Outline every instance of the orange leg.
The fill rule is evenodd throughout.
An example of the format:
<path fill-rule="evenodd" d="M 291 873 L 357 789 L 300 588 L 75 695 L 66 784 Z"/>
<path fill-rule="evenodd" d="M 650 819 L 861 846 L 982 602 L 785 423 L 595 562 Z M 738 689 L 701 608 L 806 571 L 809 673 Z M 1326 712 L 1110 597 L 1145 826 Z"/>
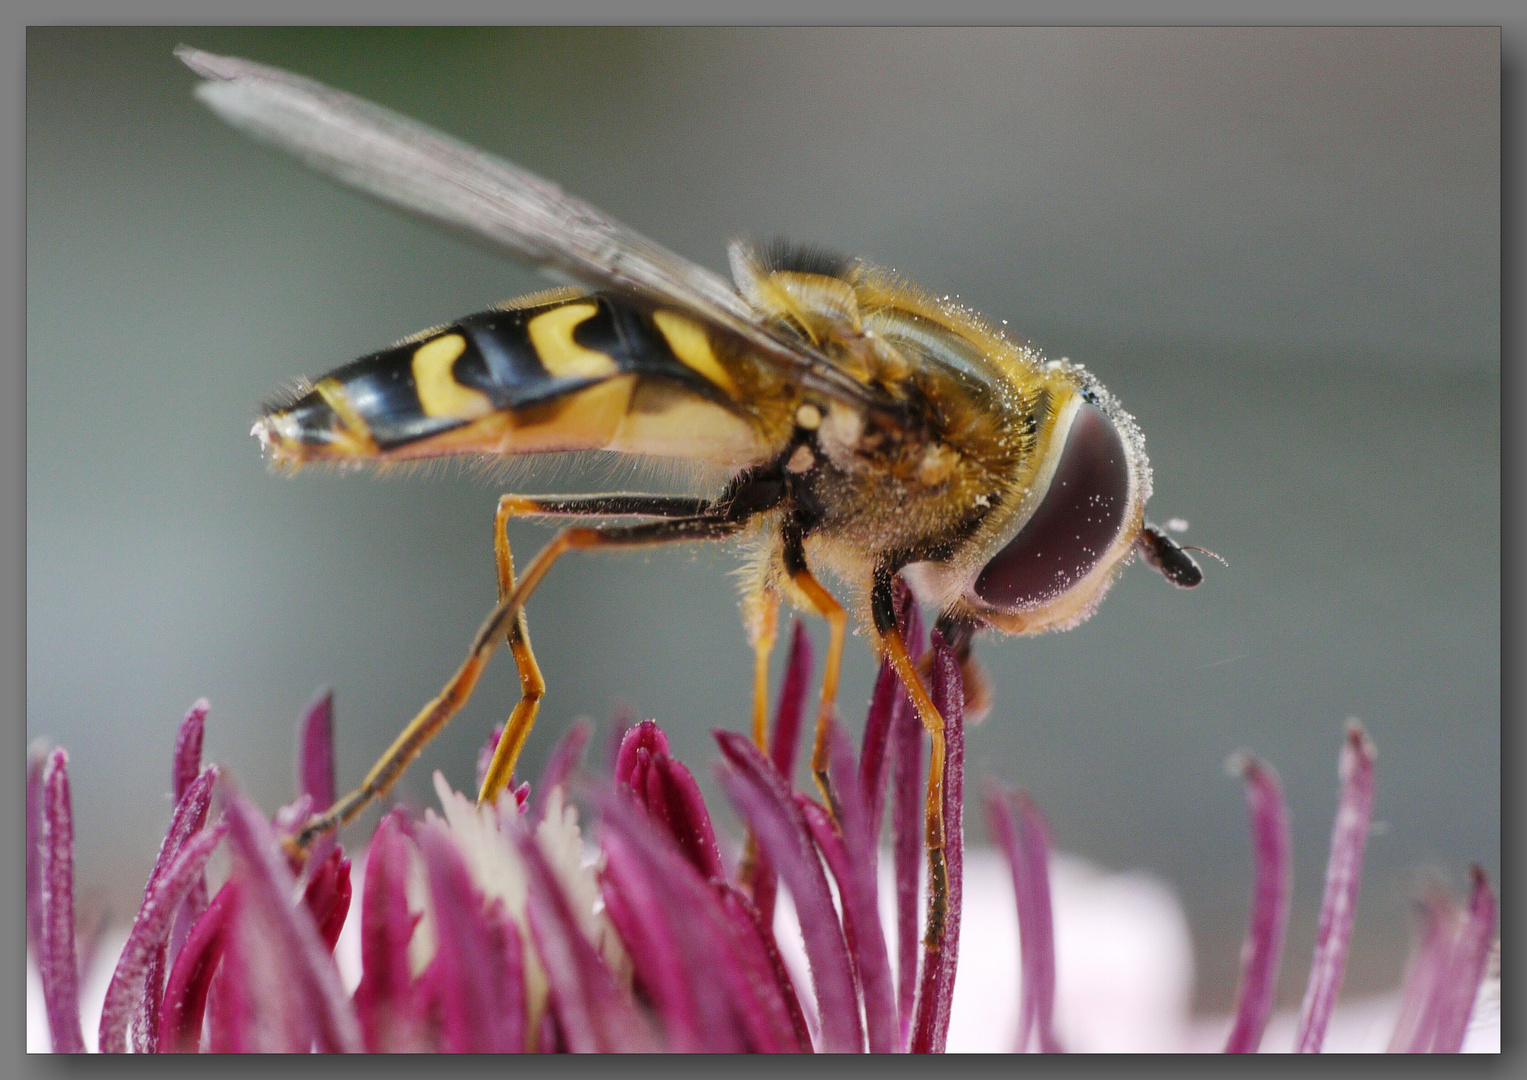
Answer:
<path fill-rule="evenodd" d="M 847 628 L 847 612 L 809 571 L 802 568 L 791 574 L 792 581 L 805 596 L 815 611 L 828 622 L 830 633 L 811 760 L 813 775 L 829 809 L 836 817 L 837 805 L 828 774 L 828 730 L 835 713 L 835 705 Z"/>
<path fill-rule="evenodd" d="M 768 682 L 770 657 L 777 638 L 779 596 L 772 589 L 764 588 L 752 602 L 749 623 L 749 629 L 755 660 L 753 691 L 752 731 L 754 741 L 761 752 L 768 756 Z"/>
<path fill-rule="evenodd" d="M 893 571 L 884 568 L 876 572 L 871 597 L 873 624 L 883 653 L 906 689 L 931 740 L 931 751 L 925 810 L 925 846 L 928 854 L 930 899 L 925 947 L 936 948 L 942 942 L 948 914 L 948 878 L 944 848 L 943 787 L 946 750 L 943 718 L 923 686 L 896 622 L 893 588 Z"/>
<path fill-rule="evenodd" d="M 386 792 L 428 743 L 449 722 L 469 698 L 499 640 L 522 641 L 529 665 L 521 668 L 522 689 L 528 690 L 541 680 L 524 633 L 523 614 L 525 602 L 542 581 L 552 565 L 565 552 L 606 547 L 634 547 L 686 540 L 720 538 L 736 531 L 741 524 L 719 516 L 702 514 L 637 525 L 564 528 L 536 555 L 518 582 L 513 581 L 511 564 L 500 561 L 500 588 L 509 587 L 474 637 L 465 660 L 438 695 L 415 716 L 368 773 L 361 785 L 304 826 L 291 845 L 303 851 L 317 836 L 350 822 L 373 800 Z M 500 502 L 499 515 L 534 514 L 581 516 L 604 514 L 655 515 L 653 509 L 626 509 L 637 500 L 598 496 L 585 499 L 507 499 Z M 498 776 L 500 789 L 512 773 L 513 762 L 534 718 L 538 694 L 527 708 L 523 700 L 514 715 L 522 719 L 523 731 L 506 730 L 489 771 L 489 782 Z M 693 500 L 675 500 L 687 509 L 700 505 Z M 659 505 L 660 497 L 646 501 Z M 507 538 L 502 546 L 507 556 Z"/>
<path fill-rule="evenodd" d="M 505 726 L 485 775 L 477 800 L 479 805 L 494 801 L 511 780 L 518 756 L 533 725 L 545 690 L 544 678 L 535 659 L 529 638 L 526 614 L 521 607 L 506 636 L 520 678 L 522 695 Z M 510 517 L 538 512 L 536 500 L 506 494 L 500 499 L 495 517 L 495 553 L 498 582 L 498 598 L 500 602 L 513 593 L 515 585 L 513 558 L 507 535 L 507 524 Z"/>

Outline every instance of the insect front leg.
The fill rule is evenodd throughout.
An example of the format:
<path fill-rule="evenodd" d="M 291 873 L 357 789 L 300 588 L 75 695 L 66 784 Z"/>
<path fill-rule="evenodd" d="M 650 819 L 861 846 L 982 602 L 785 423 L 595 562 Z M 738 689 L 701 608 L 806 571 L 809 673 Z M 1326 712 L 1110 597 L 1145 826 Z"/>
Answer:
<path fill-rule="evenodd" d="M 928 927 L 924 943 L 927 948 L 936 948 L 942 941 L 948 913 L 948 880 L 944 849 L 943 782 L 946 754 L 943 718 L 924 688 L 896 623 L 892 573 L 888 568 L 876 571 L 871 597 L 872 619 L 881 649 L 905 687 L 931 740 L 931 751 L 925 810 L 925 843 L 929 865 L 929 896 Z"/>
<path fill-rule="evenodd" d="M 828 774 L 828 726 L 833 718 L 848 619 L 845 609 L 815 577 L 806 565 L 802 534 L 798 526 L 786 523 L 782 558 L 785 570 L 791 581 L 815 611 L 828 622 L 830 634 L 825 662 L 819 711 L 815 731 L 811 767 L 815 781 L 834 817 L 838 817 L 838 805 Z"/>
<path fill-rule="evenodd" d="M 743 522 L 718 510 L 703 514 L 635 525 L 564 528 L 535 557 L 507 595 L 502 598 L 476 633 L 465 660 L 438 695 L 417 714 L 373 767 L 360 786 L 310 822 L 291 840 L 291 846 L 301 852 L 319 835 L 350 822 L 375 798 L 384 794 L 433 737 L 438 734 L 467 701 L 499 640 L 507 640 L 526 603 L 556 560 L 568 551 L 612 547 L 636 547 L 688 540 L 716 539 L 733 534 Z M 582 500 L 535 499 L 537 513 L 570 516 L 612 514 L 653 515 L 654 511 L 634 509 L 595 509 L 597 496 Z"/>

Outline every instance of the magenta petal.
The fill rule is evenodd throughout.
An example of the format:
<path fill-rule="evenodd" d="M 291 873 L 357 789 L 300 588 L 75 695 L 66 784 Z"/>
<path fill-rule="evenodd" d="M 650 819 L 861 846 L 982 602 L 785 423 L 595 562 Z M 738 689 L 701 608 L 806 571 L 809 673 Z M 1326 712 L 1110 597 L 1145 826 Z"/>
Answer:
<path fill-rule="evenodd" d="M 84 1053 L 79 1012 L 79 976 L 74 936 L 73 855 L 72 809 L 67 771 L 68 755 L 61 747 L 48 753 L 41 771 L 40 824 L 38 846 L 38 900 L 40 948 L 37 958 L 54 1053 Z"/>
<path fill-rule="evenodd" d="M 919 951 L 918 908 L 919 886 L 924 864 L 923 727 L 906 689 L 902 686 L 892 718 L 890 742 L 892 799 L 891 820 L 897 907 L 897 1002 L 902 1046 L 909 1046 L 918 978 Z M 916 659 L 924 652 L 921 618 L 915 602 L 906 606 L 907 623 L 902 632 L 910 656 Z"/>
<path fill-rule="evenodd" d="M 521 829 L 512 831 L 527 872 L 527 913 L 531 934 L 547 977 L 551 1004 L 562 1037 L 571 1052 L 651 1052 L 659 1049 L 657 1040 L 634 1005 L 616 984 L 613 976 L 593 945 L 584 938 L 567 900 L 534 839 Z"/>
<path fill-rule="evenodd" d="M 441 1013 L 442 1051 L 456 1053 L 492 1053 L 523 1052 L 526 1044 L 526 1012 L 522 943 L 517 926 L 508 918 L 499 900 L 489 905 L 474 883 L 445 825 L 432 821 L 418 830 L 417 837 L 426 872 L 438 946 L 429 971 Z"/>
<path fill-rule="evenodd" d="M 258 810 L 236 791 L 230 792 L 226 803 L 230 845 L 237 858 L 236 874 L 242 874 L 241 891 L 241 912 L 229 948 L 238 950 L 238 961 L 248 967 L 261 966 L 252 1003 L 256 1009 L 300 1010 L 300 1019 L 321 1052 L 360 1052 L 363 1048 L 358 1022 L 340 982 L 339 974 L 306 907 L 294 903 L 295 883 L 274 833 Z M 307 1045 L 291 1045 L 294 1028 L 269 1033 L 285 1049 L 306 1051 Z M 277 1004 L 268 995 L 279 994 L 283 1000 Z M 255 1032 L 256 1043 L 267 1033 Z"/>
<path fill-rule="evenodd" d="M 410 840 L 403 834 L 406 820 L 398 810 L 383 817 L 375 830 L 367 855 L 361 905 L 361 946 L 362 976 L 353 998 L 367 1049 L 375 1053 L 422 1049 L 419 1008 L 409 964 L 408 947 L 420 915 L 410 912 L 407 897 L 411 858 Z"/>
<path fill-rule="evenodd" d="M 851 748 L 841 729 L 833 724 L 829 734 L 829 769 L 841 816 L 841 834 L 824 808 L 799 794 L 795 795 L 812 835 L 837 884 L 842 909 L 845 938 L 864 1005 L 870 1053 L 892 1053 L 901 1050 L 892 981 L 885 938 L 878 911 L 876 861 Z"/>
<path fill-rule="evenodd" d="M 888 660 L 882 660 L 878 669 L 867 714 L 861 744 L 859 785 L 865 793 L 867 815 L 878 839 L 883 812 L 888 749 L 891 744 L 899 698 L 903 692 L 898 679 Z"/>
<path fill-rule="evenodd" d="M 724 878 L 725 873 L 711 820 L 694 777 L 683 763 L 665 753 L 659 753 L 652 758 L 651 775 L 656 781 L 656 786 L 649 782 L 649 792 L 658 796 L 662 809 L 661 820 L 691 863 L 696 867 L 702 879 Z"/>
<path fill-rule="evenodd" d="M 1431 1051 L 1438 1053 L 1457 1053 L 1462 1047 L 1468 1024 L 1487 966 L 1497 918 L 1496 900 L 1484 871 L 1476 865 L 1471 868 L 1472 883 L 1467 918 L 1458 933 L 1447 969 L 1436 994 L 1436 1032 Z"/>
<path fill-rule="evenodd" d="M 235 882 L 228 882 L 222 887 L 190 929 L 183 945 L 170 970 L 164 994 L 156 1043 L 161 1053 L 189 1053 L 198 1051 L 210 985 L 223 955 L 226 930 L 237 903 Z"/>
<path fill-rule="evenodd" d="M 654 720 L 645 720 L 627 730 L 622 739 L 615 763 L 615 778 L 617 783 L 632 786 L 632 775 L 637 766 L 639 753 L 644 752 L 649 756 L 660 752 L 667 753 L 669 748 L 668 739 Z"/>
<path fill-rule="evenodd" d="M 650 840 L 651 827 L 644 846 L 641 825 L 632 819 L 635 810 L 614 803 L 606 814 L 602 841 L 607 863 L 600 883 L 605 894 L 611 898 L 635 971 L 661 1022 L 671 1050 L 682 1052 L 738 1052 L 747 1046 L 734 1021 L 724 971 L 730 962 L 712 910 L 717 903 L 688 860 Z M 655 851 L 664 864 L 660 870 L 652 866 Z"/>
<path fill-rule="evenodd" d="M 554 747 L 541 776 L 533 792 L 532 808 L 536 820 L 540 820 L 544 815 L 546 803 L 552 789 L 566 785 L 579 764 L 592 733 L 592 725 L 588 719 L 581 719 L 571 725 Z"/>
<path fill-rule="evenodd" d="M 898 992 L 897 999 L 902 1046 L 909 1046 L 918 978 L 919 954 L 919 888 L 923 866 L 924 839 L 923 762 L 923 729 L 914 707 L 898 707 L 894 717 L 891 749 L 894 763 L 893 774 L 892 835 L 897 907 Z"/>
<path fill-rule="evenodd" d="M 172 776 L 174 801 L 178 804 L 191 784 L 201 772 L 201 757 L 205 724 L 210 707 L 208 700 L 203 697 L 192 704 L 178 728 L 174 751 Z"/>
<path fill-rule="evenodd" d="M 942 940 L 932 949 L 925 944 L 925 956 L 910 1049 L 914 1053 L 944 1053 L 957 963 L 962 903 L 963 861 L 963 770 L 964 766 L 963 685 L 958 663 L 937 633 L 933 634 L 933 703 L 943 718 L 946 752 L 943 785 L 944 852 L 947 871 L 948 910 Z"/>
<path fill-rule="evenodd" d="M 895 712 L 906 695 L 889 661 L 882 659 L 877 673 L 863 735 L 860 765 L 860 786 L 863 792 L 870 829 L 878 847 L 884 803 L 887 753 L 894 729 Z M 913 627 L 912 621 L 916 616 L 916 602 L 910 591 L 898 576 L 893 585 L 894 600 L 898 627 L 905 642 L 910 642 L 921 634 L 920 626 Z M 906 707 L 911 708 L 910 699 L 906 699 Z"/>
<path fill-rule="evenodd" d="M 310 794 L 314 809 L 320 811 L 332 805 L 336 796 L 336 772 L 333 718 L 333 689 L 325 688 L 320 690 L 306 708 L 299 726 L 296 768 L 296 794 Z"/>
<path fill-rule="evenodd" d="M 99 1046 L 102 1053 L 122 1053 L 127 1051 L 127 1031 L 136 1001 L 143 991 L 144 982 L 155 963 L 162 963 L 163 951 L 175 910 L 194 883 L 200 880 L 207 861 L 228 828 L 221 821 L 200 831 L 180 844 L 172 861 L 153 877 L 106 992 L 99 1032 Z M 194 784 L 183 802 L 189 801 L 196 789 Z M 153 1036 L 157 1042 L 157 1025 Z"/>
<path fill-rule="evenodd" d="M 1430 878 L 1423 883 L 1421 897 L 1417 903 L 1418 931 L 1402 984 L 1396 1025 L 1387 1048 L 1390 1053 L 1425 1053 L 1430 1051 L 1436 1030 L 1438 994 L 1447 972 L 1452 954 L 1452 946 L 1462 919 L 1455 899 L 1439 881 Z"/>
<path fill-rule="evenodd" d="M 39 966 L 42 953 L 42 910 L 41 903 L 42 881 L 41 861 L 42 855 L 41 843 L 43 824 L 43 774 L 48 755 L 45 744 L 39 741 L 28 748 L 26 791 L 26 888 L 27 944 L 34 960 Z"/>
<path fill-rule="evenodd" d="M 758 910 L 742 890 L 726 882 L 714 882 L 714 886 L 738 933 L 737 949 L 752 978 L 759 984 L 758 996 L 770 1013 L 769 1020 L 779 1034 L 781 1052 L 810 1053 L 812 1048 L 812 1040 L 794 984 L 779 954 L 772 930 L 766 927 Z M 785 1030 L 774 1015 L 774 993 L 788 1027 L 789 1039 L 782 1038 Z M 755 1048 L 765 1052 L 768 1048 L 760 1045 Z"/>
<path fill-rule="evenodd" d="M 778 701 L 770 748 L 770 757 L 776 769 L 788 782 L 792 781 L 813 662 L 812 647 L 808 633 L 799 619 L 793 619 L 791 645 Z"/>
<path fill-rule="evenodd" d="M 304 901 L 313 917 L 321 938 L 328 949 L 332 953 L 350 906 L 352 891 L 350 861 L 339 847 L 335 845 L 317 866 L 310 865 L 307 884 L 304 891 Z"/>
<path fill-rule="evenodd" d="M 1339 764 L 1341 787 L 1326 874 L 1326 883 L 1318 922 L 1317 939 L 1295 1039 L 1295 1052 L 1312 1053 L 1320 1051 L 1344 974 L 1372 812 L 1374 747 L 1359 722 L 1349 721 Z"/>
<path fill-rule="evenodd" d="M 1251 916 L 1242 953 L 1242 965 L 1235 1020 L 1225 1048 L 1226 1053 L 1256 1053 L 1274 1004 L 1293 884 L 1292 840 L 1288 814 L 1277 772 L 1258 758 L 1243 754 L 1232 759 L 1231 767 L 1243 777 L 1252 837 L 1255 866 L 1255 881 Z"/>
<path fill-rule="evenodd" d="M 493 728 L 483 746 L 479 749 L 476 766 L 476 786 L 480 792 L 499 740 L 505 728 L 505 724 L 497 724 Z"/>
<path fill-rule="evenodd" d="M 770 746 L 770 757 L 775 767 L 788 782 L 793 777 L 812 664 L 811 641 L 799 618 L 792 620 L 791 642 L 782 686 L 777 704 Z M 778 884 L 776 872 L 766 857 L 754 844 L 752 848 L 755 860 L 751 870 L 751 881 L 743 883 L 750 888 L 752 901 L 771 937 Z"/>
<path fill-rule="evenodd" d="M 601 881 L 611 918 L 627 942 L 635 970 L 661 1018 L 672 1049 L 718 1052 L 745 1050 L 760 1052 L 799 1051 L 801 1047 L 792 1010 L 793 987 L 779 983 L 779 972 L 759 936 L 756 914 L 743 895 L 719 879 L 706 880 L 682 850 L 626 797 L 609 801 L 601 837 L 608 861 Z"/>
<path fill-rule="evenodd" d="M 847 947 L 823 870 L 815 852 L 804 817 L 791 796 L 789 785 L 750 741 L 733 733 L 720 731 L 714 733 L 731 768 L 721 772 L 725 792 L 794 896 L 815 990 L 825 1052 L 860 1052 L 865 1043 Z"/>
<path fill-rule="evenodd" d="M 1061 1051 L 1053 1032 L 1055 977 L 1054 933 L 1048 868 L 1051 851 L 1047 827 L 1038 809 L 1024 792 L 1012 796 L 995 784 L 987 792 L 988 823 L 992 834 L 1007 859 L 1013 881 L 1020 933 L 1021 992 L 1019 1022 L 1015 1052 L 1026 1052 L 1037 1028 L 1040 1052 L 1053 1053 Z"/>

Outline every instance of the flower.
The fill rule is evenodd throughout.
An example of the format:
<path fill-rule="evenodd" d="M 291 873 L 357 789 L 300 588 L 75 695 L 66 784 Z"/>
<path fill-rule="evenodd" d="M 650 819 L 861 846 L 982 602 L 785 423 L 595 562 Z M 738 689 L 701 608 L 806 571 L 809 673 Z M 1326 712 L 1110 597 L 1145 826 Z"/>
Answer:
<path fill-rule="evenodd" d="M 352 903 L 352 861 L 332 836 L 293 859 L 282 844 L 335 795 L 332 695 L 321 693 L 299 723 L 296 798 L 267 819 L 215 765 L 200 765 L 207 703 L 197 702 L 182 723 L 172 759 L 175 807 L 139 909 L 104 988 L 95 1042 L 102 1051 L 806 1051 L 939 1052 L 950 1048 L 960 966 L 1004 972 L 1016 1005 L 1008 1022 L 985 1018 L 987 1031 L 1011 1030 L 1015 1051 L 1103 1048 L 1068 1012 L 1105 1011 L 1097 999 L 1075 1004 L 1088 974 L 1072 957 L 1081 919 L 1087 940 L 1169 944 L 1139 964 L 1155 1000 L 1186 1001 L 1186 931 L 1170 896 L 1147 880 L 1100 877 L 1055 854 L 1043 813 L 1028 796 L 989 782 L 980 800 L 1002 858 L 963 850 L 963 691 L 957 662 L 935 633 L 923 659 L 947 729 L 943 812 L 948 911 L 927 916 L 923 889 L 922 734 L 914 708 L 887 666 L 879 674 L 859 755 L 838 726 L 828 732 L 832 809 L 790 786 L 811 662 L 808 640 L 797 626 L 770 747 L 718 730 L 720 788 L 748 830 L 738 858 L 728 859 L 694 777 L 653 720 L 626 729 L 603 779 L 579 768 L 592 729 L 575 724 L 555 749 L 542 776 L 481 807 L 434 776 L 440 811 L 386 813 L 358 865 L 359 903 Z M 1478 867 L 1464 906 L 1433 882 L 1420 895 L 1418 940 L 1399 994 L 1389 1050 L 1458 1051 L 1473 1024 L 1498 1024 L 1499 966 L 1495 897 Z M 66 751 L 33 746 L 27 768 L 27 927 L 53 1048 L 85 1051 L 73 904 L 72 828 Z M 1244 753 L 1230 763 L 1245 785 L 1256 871 L 1237 1002 L 1222 1048 L 1255 1052 L 1267 1040 L 1291 897 L 1291 839 L 1279 778 L 1269 764 Z M 1307 991 L 1288 1041 L 1303 1052 L 1325 1046 L 1346 962 L 1372 809 L 1374 749 L 1360 725 L 1350 724 L 1340 754 L 1338 808 Z M 1004 968 L 989 944 L 1002 866 L 1010 885 L 1017 962 Z M 1125 950 L 1109 945 L 1093 984 L 1127 982 Z M 1181 1048 L 1187 1036 L 1164 1020 L 1145 1021 L 1156 1048 Z M 916 611 L 904 593 L 898 611 L 907 642 L 924 653 Z M 219 848 L 230 855 L 226 878 L 211 889 L 207 864 Z M 892 844 L 885 866 L 878 842 L 889 796 Z M 1164 933 L 1142 938 L 1138 920 L 1151 911 Z M 962 922 L 978 916 L 979 936 L 962 935 Z M 593 841 L 586 837 L 579 806 L 592 813 Z M 1083 909 L 1131 913 L 1089 920 Z"/>

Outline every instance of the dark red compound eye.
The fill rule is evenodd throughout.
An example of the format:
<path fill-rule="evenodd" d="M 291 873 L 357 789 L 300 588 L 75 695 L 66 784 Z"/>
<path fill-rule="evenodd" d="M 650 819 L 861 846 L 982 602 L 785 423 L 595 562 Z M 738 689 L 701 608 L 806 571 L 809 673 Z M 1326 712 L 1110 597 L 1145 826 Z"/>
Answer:
<path fill-rule="evenodd" d="M 973 586 L 978 597 L 997 609 L 1017 610 L 1039 606 L 1063 594 L 1096 566 L 1116 539 L 1124 523 L 1129 491 L 1129 470 L 1124 444 L 1115 426 L 1097 406 L 1084 402 L 1074 417 L 1058 467 L 1041 502 L 1019 533 L 984 567 Z"/>

